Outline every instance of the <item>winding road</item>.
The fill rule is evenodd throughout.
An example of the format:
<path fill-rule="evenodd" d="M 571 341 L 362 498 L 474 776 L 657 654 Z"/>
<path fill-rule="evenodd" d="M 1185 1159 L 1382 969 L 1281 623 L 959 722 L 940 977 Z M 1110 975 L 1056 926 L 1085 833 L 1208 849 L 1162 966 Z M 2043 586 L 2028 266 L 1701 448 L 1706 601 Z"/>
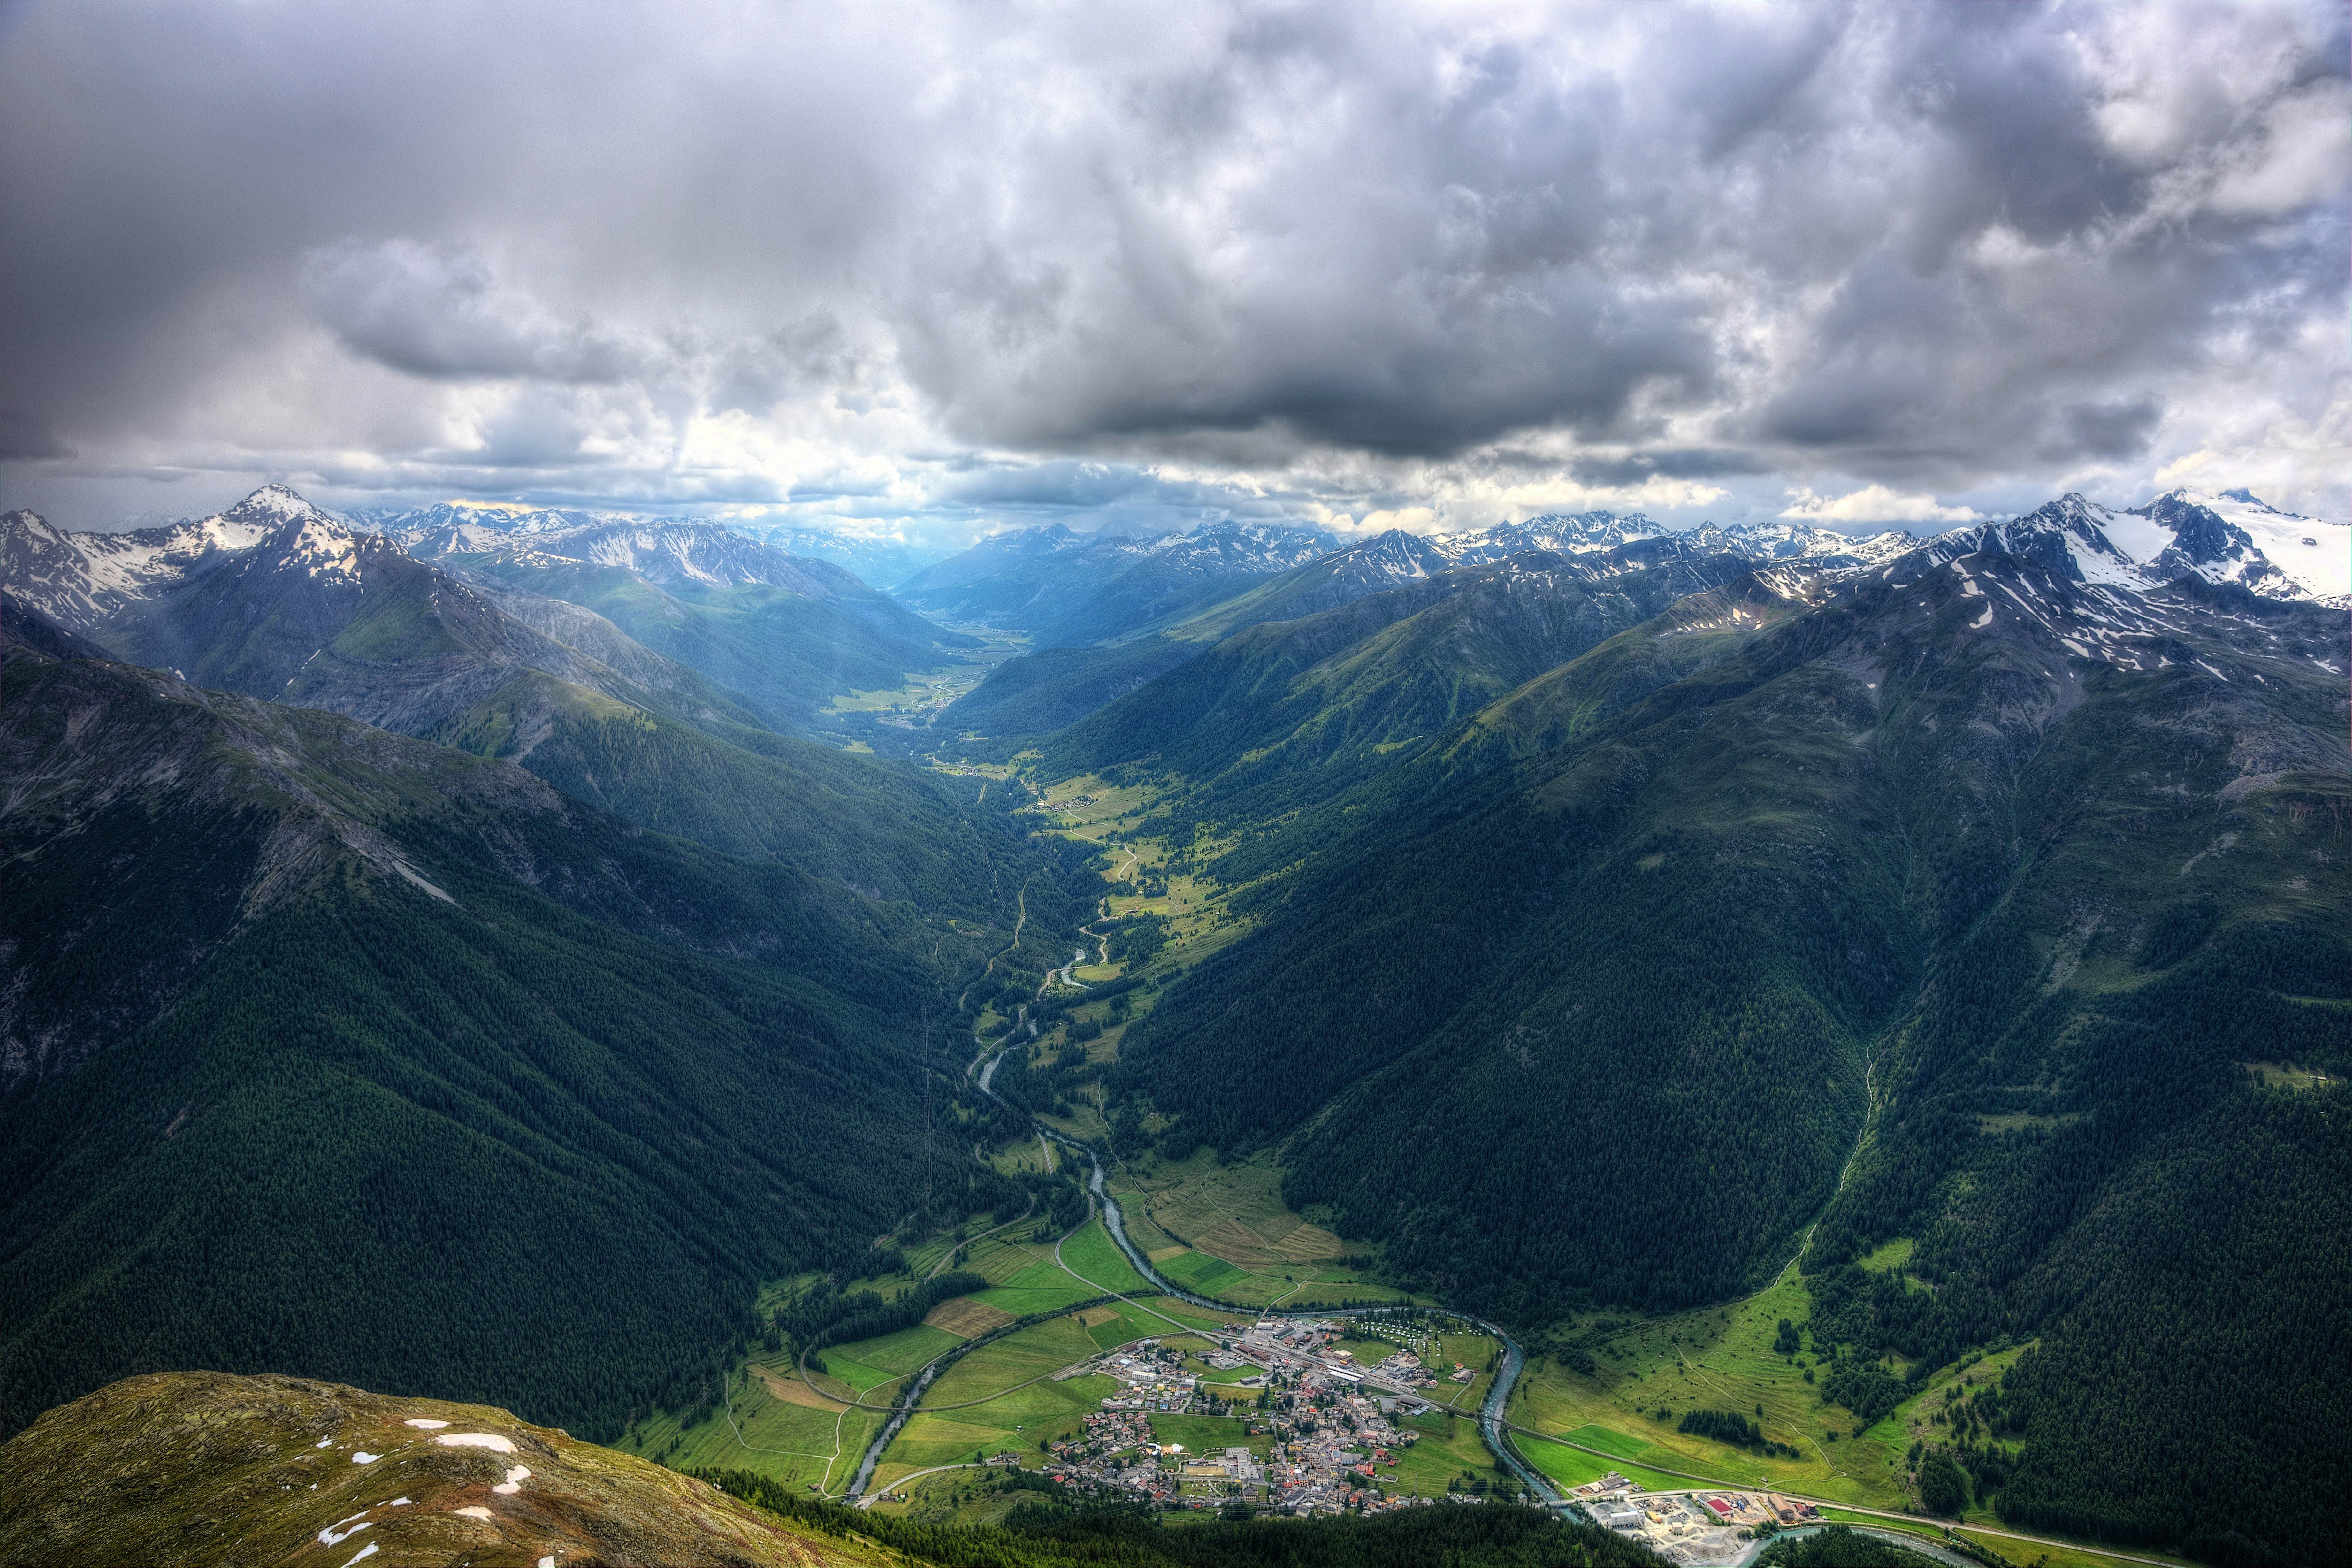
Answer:
<path fill-rule="evenodd" d="M 1251 1309 L 1194 1294 L 1164 1279 L 1127 1234 L 1120 1205 L 1108 1191 L 1106 1173 L 1097 1149 L 1072 1139 L 1032 1118 L 1040 1136 L 1086 1157 L 1090 1165 L 1088 1189 L 1108 1232 L 1132 1268 L 1158 1292 L 1220 1314 L 1251 1310 L 1261 1316 L 1337 1318 L 1359 1315 L 1355 1310 L 1283 1313 L 1270 1309 Z M 1536 1497 L 1555 1508 L 1566 1500 L 1551 1481 L 1519 1457 L 1507 1435 L 1516 1428 L 1506 1418 L 1510 1393 L 1526 1363 L 1522 1347 L 1497 1324 L 1448 1309 L 1449 1313 L 1494 1336 L 1504 1349 L 1501 1363 L 1479 1415 L 1482 1436 L 1501 1465 Z M 862 1509 L 877 1500 L 865 1494 L 868 1481 L 887 1446 L 913 1413 L 936 1368 L 936 1362 L 925 1367 L 891 1410 L 891 1417 L 866 1451 L 845 1495 Z M 1061 1259 L 1061 1241 L 1055 1241 L 1055 1262 L 1075 1279 L 1185 1331 L 1193 1328 L 1081 1275 Z M 996 1100 L 990 1084 L 999 1055 L 975 1060 L 970 1076 L 982 1092 Z"/>
<path fill-rule="evenodd" d="M 1521 1458 L 1507 1436 L 1514 1427 L 1506 1415 L 1510 1393 L 1525 1364 L 1524 1352 L 1517 1341 L 1498 1325 L 1453 1309 L 1443 1309 L 1451 1316 L 1472 1324 L 1496 1338 L 1503 1348 L 1502 1361 L 1479 1415 L 1482 1436 L 1500 1464 L 1536 1497 L 1556 1507 L 1566 1500 L 1550 1480 Z M 1085 1154 L 1092 1165 L 1088 1186 L 1101 1211 L 1106 1227 L 1134 1270 L 1165 1295 L 1221 1313 L 1258 1310 L 1263 1315 L 1338 1318 L 1358 1315 L 1364 1310 L 1270 1313 L 1193 1294 L 1165 1279 L 1128 1236 L 1118 1201 L 1108 1194 L 1105 1172 L 1098 1154 L 1091 1145 L 1080 1143 L 1045 1129 L 1055 1141 Z"/>
<path fill-rule="evenodd" d="M 1504 1350 L 1495 1380 L 1478 1412 L 1481 1436 L 1502 1467 L 1548 1507 L 1572 1508 L 1555 1484 L 1521 1458 L 1508 1437 L 1516 1433 L 1608 1459 L 1619 1457 L 1507 1419 L 1508 1399 L 1526 1362 L 1520 1343 L 1498 1325 L 1453 1309 L 1438 1309 L 1496 1337 Z M 1363 1310 L 1283 1312 L 1272 1308 L 1254 1308 L 1200 1296 L 1165 1279 L 1127 1234 L 1121 1206 L 1109 1193 L 1099 1151 L 1032 1119 L 1039 1137 L 1084 1156 L 1090 1165 L 1088 1190 L 1107 1229 L 1130 1267 L 1158 1292 L 1214 1312 L 1329 1319 L 1360 1315 Z M 865 1455 L 845 1498 L 859 1508 L 869 1508 L 890 1490 L 929 1473 L 969 1466 L 933 1467 L 901 1478 L 881 1492 L 866 1495 L 866 1487 L 888 1444 L 911 1415 L 938 1367 L 935 1362 L 923 1368 Z M 1781 1496 L 1854 1514 L 1915 1524 L 1940 1524 L 1946 1521 L 1780 1489 Z M 1053 1261 L 1072 1278 L 1188 1332 L 1196 1329 L 1076 1273 L 1061 1257 L 1063 1237 L 1055 1241 Z M 1948 1563 L 1976 1568 L 1966 1560 L 1915 1534 L 1861 1527 L 1874 1534 Z M 1737 1482 L 1652 1466 L 1648 1468 L 1698 1483 L 1705 1489 L 1749 1490 Z M 2075 1544 L 1997 1528 L 1970 1525 L 1976 1533 L 2044 1546 Z M 977 1087 L 996 1100 L 989 1085 L 998 1056 L 976 1058 L 968 1072 Z M 2162 1559 L 2097 1550 L 2108 1560 L 2170 1568 Z M 992 1402 L 1011 1389 L 978 1400 L 934 1408 L 946 1409 Z M 1767 1544 L 1757 1541 L 1738 1561 L 1745 1563 Z"/>

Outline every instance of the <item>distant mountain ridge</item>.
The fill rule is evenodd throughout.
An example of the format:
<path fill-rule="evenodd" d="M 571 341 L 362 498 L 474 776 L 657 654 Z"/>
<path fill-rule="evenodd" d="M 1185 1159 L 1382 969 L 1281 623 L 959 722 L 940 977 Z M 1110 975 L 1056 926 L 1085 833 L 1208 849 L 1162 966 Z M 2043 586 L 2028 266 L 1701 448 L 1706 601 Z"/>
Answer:
<path fill-rule="evenodd" d="M 596 526 L 648 528 L 719 526 L 789 554 L 826 562 L 850 572 L 869 586 L 887 587 L 951 552 L 921 545 L 899 533 L 851 529 L 831 530 L 752 520 L 725 520 L 567 508 L 535 508 L 519 504 L 452 500 L 418 507 L 379 507 L 353 510 L 348 515 L 370 528 L 390 533 L 428 554 L 454 548 L 491 549 L 504 536 L 566 531 Z"/>
<path fill-rule="evenodd" d="M 1790 520 L 1673 530 L 1640 513 L 1546 514 L 1465 533 L 1419 534 L 1397 528 L 1331 547 L 1277 571 L 1204 578 L 1190 595 L 1146 606 L 1120 603 L 1076 567 L 1114 563 L 1126 582 L 1143 578 L 1155 562 L 1178 559 L 1211 530 L 1156 538 L 1091 541 L 1059 525 L 996 535 L 910 581 L 902 591 L 948 611 L 1037 628 L 1043 650 L 1004 665 L 943 714 L 941 721 L 979 738 L 1034 737 L 1078 720 L 1218 640 L 1254 625 L 1320 614 L 1377 593 L 1538 552 L 1625 573 L 1721 556 L 1797 569 L 1833 584 L 1925 548 L 1937 560 L 1983 548 L 1989 540 L 2011 552 L 2037 551 L 2074 578 L 2146 589 L 2191 574 L 2209 582 L 2235 582 L 2264 595 L 2347 605 L 2352 529 L 2280 512 L 2242 491 L 2221 498 L 2179 489 L 2123 512 L 2071 495 L 2011 521 L 1960 529 L 1923 541 L 1900 529 L 1859 537 Z M 1086 612 L 1064 608 L 1072 596 L 1089 599 Z M 1272 565 L 1281 552 L 1262 550 L 1254 562 Z"/>
<path fill-rule="evenodd" d="M 807 723 L 829 699 L 847 691 L 896 689 L 911 672 L 951 665 L 976 639 L 937 626 L 831 562 L 793 555 L 715 522 L 605 519 L 491 534 L 470 527 L 434 529 L 417 539 L 416 552 L 480 587 L 519 590 L 583 606 L 606 617 L 638 641 L 743 693 L 791 723 Z"/>
<path fill-rule="evenodd" d="M 767 721 L 739 698 L 672 661 L 647 659 L 609 626 L 583 627 L 583 641 L 600 640 L 634 666 L 631 678 L 530 625 L 483 593 L 413 557 L 388 535 L 359 530 L 282 487 L 268 486 L 219 515 L 128 535 L 68 533 L 23 510 L 0 516 L 0 585 L 59 625 L 132 662 L 172 670 L 198 684 L 331 710 L 404 732 L 424 733 L 493 695 L 520 670 L 536 670 L 604 696 L 691 721 L 760 725 Z"/>
<path fill-rule="evenodd" d="M 45 622 L 122 658 L 245 696 L 326 710 L 385 729 L 516 762 L 575 798 L 731 854 L 790 857 L 877 896 L 937 895 L 932 790 L 911 776 L 783 731 L 845 679 L 895 683 L 908 661 L 932 666 L 952 656 L 878 632 L 848 605 L 761 584 L 718 589 L 718 607 L 670 596 L 625 567 L 536 554 L 520 584 L 477 569 L 461 577 L 407 553 L 390 536 L 358 530 L 278 486 L 217 516 L 131 536 L 68 534 L 24 511 L 0 518 L 0 588 Z M 784 557 L 751 541 L 694 531 L 712 553 L 687 560 L 656 549 L 649 564 L 676 572 L 679 594 L 702 595 L 716 563 L 756 558 L 801 580 L 828 580 L 885 621 L 915 618 L 835 567 Z M 532 591 L 536 582 L 584 597 L 579 575 L 697 663 L 646 647 L 592 608 Z M 767 688 L 755 698 L 723 679 L 728 674 Z M 814 659 L 794 665 L 793 627 Z M 568 535 L 552 531 L 531 537 L 558 549 Z"/>
<path fill-rule="evenodd" d="M 1042 647 L 1084 646 L 1128 636 L 1317 557 L 1333 547 L 1333 537 L 1318 531 L 1226 521 L 1160 535 L 1080 534 L 1059 523 L 989 536 L 963 552 L 914 574 L 894 591 L 904 603 L 950 618 L 1034 633 Z"/>

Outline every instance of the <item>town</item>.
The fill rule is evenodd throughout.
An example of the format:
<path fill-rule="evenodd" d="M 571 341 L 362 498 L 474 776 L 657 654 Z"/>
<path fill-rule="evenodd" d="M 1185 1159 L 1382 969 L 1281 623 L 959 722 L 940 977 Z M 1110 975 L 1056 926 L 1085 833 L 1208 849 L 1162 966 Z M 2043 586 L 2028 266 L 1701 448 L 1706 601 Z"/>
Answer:
<path fill-rule="evenodd" d="M 1402 1349 L 1369 1367 L 1336 1344 L 1344 1331 L 1339 1321 L 1266 1320 L 1252 1324 L 1226 1323 L 1198 1360 L 1213 1372 L 1255 1366 L 1256 1373 L 1231 1383 L 1210 1383 L 1185 1370 L 1185 1353 L 1153 1340 L 1139 1341 L 1056 1373 L 1059 1380 L 1095 1373 L 1119 1380 L 1076 1436 L 1050 1445 L 1048 1473 L 1062 1484 L 1090 1491 L 1121 1491 L 1171 1508 L 1206 1509 L 1239 1503 L 1286 1513 L 1378 1511 L 1433 1502 L 1381 1487 L 1381 1475 L 1420 1436 L 1394 1420 L 1436 1407 L 1421 1393 L 1441 1380 L 1412 1349 Z M 1188 1454 L 1182 1444 L 1160 1442 L 1147 1420 L 1151 1414 L 1236 1415 L 1244 1436 L 1268 1439 L 1264 1456 L 1245 1444 L 1213 1453 Z M 1469 1383 L 1476 1372 L 1456 1366 L 1452 1381 Z"/>
<path fill-rule="evenodd" d="M 1382 1475 L 1420 1436 L 1396 1420 L 1437 1408 L 1429 1394 L 1442 1384 L 1472 1384 L 1478 1373 L 1459 1363 L 1443 1372 L 1424 1363 L 1420 1353 L 1440 1342 L 1408 1323 L 1265 1319 L 1204 1331 L 1190 1351 L 1155 1339 L 1139 1340 L 1059 1371 L 1055 1381 L 1106 1374 L 1118 1384 L 1074 1435 L 1047 1443 L 1046 1475 L 1072 1490 L 1175 1510 L 1249 1509 L 1287 1514 L 1381 1512 L 1440 1501 L 1381 1486 Z M 1721 1490 L 1654 1493 L 1613 1472 L 1571 1490 L 1569 1506 L 1675 1562 L 1697 1567 L 1732 1562 L 1761 1533 L 1822 1521 L 1813 1505 L 1769 1493 Z M 1152 1415 L 1233 1417 L 1244 1442 L 1192 1451 L 1153 1431 Z M 1402 1348 L 1369 1366 L 1339 1344 L 1344 1334 L 1388 1339 Z M 1255 1368 L 1254 1374 L 1231 1382 L 1210 1381 L 1188 1367 L 1188 1359 L 1214 1373 Z M 1448 1492 L 1446 1502 L 1479 1503 L 1480 1494 Z M 990 1463 L 1018 1463 L 1009 1451 Z"/>

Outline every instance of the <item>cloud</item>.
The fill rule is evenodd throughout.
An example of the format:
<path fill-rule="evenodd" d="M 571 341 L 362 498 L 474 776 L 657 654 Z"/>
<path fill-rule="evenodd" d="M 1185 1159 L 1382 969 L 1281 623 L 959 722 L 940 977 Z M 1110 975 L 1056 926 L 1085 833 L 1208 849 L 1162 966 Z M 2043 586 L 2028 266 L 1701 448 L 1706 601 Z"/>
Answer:
<path fill-rule="evenodd" d="M 1597 488 L 1638 487 L 1654 479 L 1707 479 L 1765 472 L 1769 466 L 1755 453 L 1734 450 L 1687 449 L 1684 450 L 1638 451 L 1616 457 L 1576 457 L 1570 465 L 1574 479 L 1580 484 Z"/>
<path fill-rule="evenodd" d="M 1944 507 L 1931 495 L 1903 495 L 1883 485 L 1874 484 L 1835 498 L 1823 497 L 1804 487 L 1788 491 L 1791 502 L 1778 514 L 1784 519 L 1826 523 L 1924 522 L 1958 524 L 1980 521 L 1980 514 L 1969 507 Z"/>
<path fill-rule="evenodd" d="M 429 377 L 528 378 L 560 383 L 614 383 L 641 368 L 646 357 L 618 334 L 583 321 L 562 321 L 528 293 L 499 284 L 479 254 L 457 243 L 426 244 L 399 237 L 370 246 L 350 241 L 309 252 L 300 268 L 303 290 L 316 314 L 352 352 L 408 374 Z"/>
<path fill-rule="evenodd" d="M 2352 172 L 2352 24 L 2324 1 L 1905 6 L 1577 1 L 1213 0 L 1193 6 L 980 7 L 928 0 L 826 9 L 432 0 L 385 8 L 87 0 L 16 17 L 0 67 L 0 382 L 7 477 L 262 469 L 392 487 L 900 508 L 982 523 L 1046 513 L 1153 518 L 1197 506 L 1465 520 L 1552 495 L 1644 496 L 1769 516 L 1798 480 L 1828 493 L 1984 498 L 2063 480 L 2132 490 L 2186 453 L 2252 454 L 2301 510 L 2343 513 L 2352 488 L 2329 443 L 2352 379 L 2342 328 Z"/>
<path fill-rule="evenodd" d="M 37 416 L 0 406 L 0 461 L 34 461 L 70 458 L 72 454 Z"/>

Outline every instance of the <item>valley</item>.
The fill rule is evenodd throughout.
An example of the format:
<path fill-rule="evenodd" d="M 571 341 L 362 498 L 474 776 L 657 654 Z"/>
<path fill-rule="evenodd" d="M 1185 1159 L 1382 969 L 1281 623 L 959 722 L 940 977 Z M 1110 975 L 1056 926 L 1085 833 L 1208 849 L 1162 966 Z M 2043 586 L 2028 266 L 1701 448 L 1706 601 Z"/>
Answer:
<path fill-rule="evenodd" d="M 2352 10 L 2321 0 L 1459 4 L 328 5 L 82 0 L 0 11 L 0 1568 L 2352 1568 Z"/>
<path fill-rule="evenodd" d="M 1102 1186 L 1135 1253 L 1121 1258 L 1097 1221 L 1054 1247 L 1026 1225 L 1008 1242 L 974 1237 L 966 1266 L 1002 1284 L 965 1300 L 1016 1315 L 1062 1306 L 1081 1290 L 1150 1291 L 1156 1281 L 1182 1286 L 1192 1300 L 1161 1294 L 1052 1319 L 966 1358 L 923 1394 L 918 1413 L 881 1451 L 863 1505 L 926 1519 L 1001 1519 L 1022 1494 L 987 1489 L 988 1454 L 1053 1470 L 1038 1446 L 1087 1437 L 1100 1401 L 1120 1393 L 1097 1357 L 1150 1341 L 1184 1357 L 1179 1369 L 1204 1391 L 1241 1379 L 1200 1360 L 1260 1310 L 1316 1311 L 1299 1303 L 1412 1302 L 1412 1296 L 1373 1279 L 1339 1238 L 1287 1208 L 1265 1152 L 1228 1163 L 1205 1149 L 1175 1160 L 1149 1148 L 1137 1165 L 1112 1166 Z M 1835 1519 L 1839 1503 L 1868 1511 L 1843 1516 L 1900 1527 L 1920 1506 L 1901 1461 L 1912 1442 L 1935 1439 L 1951 1396 L 1995 1381 L 2024 1346 L 1944 1369 L 1865 1432 L 1806 1379 L 1813 1356 L 1772 1352 L 1778 1321 L 1810 1321 L 1813 1302 L 1792 1262 L 1767 1289 L 1725 1309 L 1632 1321 L 1601 1314 L 1556 1325 L 1500 1397 L 1513 1447 L 1558 1497 L 1615 1477 L 1661 1496 L 1683 1495 L 1695 1479 L 1812 1500 Z M 1515 1485 L 1469 1416 L 1488 1403 L 1506 1342 L 1457 1321 L 1431 1363 L 1466 1363 L 1469 1380 L 1437 1385 L 1434 1412 L 1404 1424 L 1415 1439 L 1395 1469 L 1378 1471 L 1378 1496 L 1444 1498 Z M 1119 836 L 1107 876 L 1164 869 L 1168 847 L 1146 836 L 1157 792 L 1089 778 L 1040 791 L 1037 805 L 1074 838 L 1092 846 Z M 1163 1410 L 1131 1419 L 1137 1441 L 1163 1447 L 1168 1504 L 1203 1496 L 1215 1507 L 1234 1495 L 1232 1481 L 1181 1457 L 1244 1447 L 1265 1473 L 1278 1437 L 1253 1433 L 1248 1420 Z M 1192 924 L 1139 968 L 1164 980 L 1199 960 L 1190 939 L 1222 931 L 1215 886 L 1178 877 L 1155 899 L 1114 885 L 1110 904 L 1119 913 L 1187 910 Z M 841 1393 L 881 1401 L 946 1344 L 934 1329 L 827 1353 Z M 1961 1515 L 1962 1532 L 1993 1548 L 2028 1542 L 2052 1564 L 2181 1561 L 2009 1531 L 1988 1507 Z M 1657 1412 L 1753 1407 L 1760 1427 L 1790 1453 L 1764 1458 L 1677 1430 Z M 1108 1124 L 1090 1101 L 1039 1121 L 1066 1137 L 1097 1139 Z M 1036 1047 L 1048 1059 L 1070 1025 L 1108 1019 L 1108 1004 L 1078 1005 Z M 719 1466 L 761 1463 L 715 1433 L 699 1459 Z M 1132 1487 L 1117 1470 L 1065 1470 L 1082 1485 Z M 1122 979 L 1122 966 L 1097 963 L 1073 971 L 1082 984 Z M 783 1466 L 772 1473 L 832 1489 L 821 1470 Z M 1907 1243 L 1861 1260 L 1872 1269 L 1900 1266 Z M 1108 1030 L 1087 1055 L 1113 1060 L 1119 1034 Z M 947 1247 L 909 1251 L 910 1275 Z M 1591 1374 L 1570 1366 L 1591 1345 L 1601 1347 Z M 1348 1340 L 1357 1355 L 1396 1348 L 1372 1340 Z M 1201 1313 L 1213 1301 L 1242 1317 Z"/>
<path fill-rule="evenodd" d="M 477 1388 L 577 1402 L 623 1453 L 924 1528 L 1160 1510 L 1188 1525 L 1258 1510 L 1386 1518 L 1520 1498 L 1587 1514 L 1680 1563 L 1752 1556 L 1757 1529 L 1852 1517 L 2000 1561 L 2212 1560 L 2244 1535 L 2217 1487 L 2292 1519 L 2294 1493 L 2250 1482 L 2249 1458 L 2102 1481 L 2140 1513 L 2096 1512 L 2082 1434 L 2147 1416 L 2149 1388 L 2212 1385 L 2259 1343 L 2311 1353 L 2284 1325 L 2324 1281 L 2347 1019 L 2323 931 L 2351 781 L 2328 727 L 2343 611 L 2217 579 L 2088 587 L 2051 561 L 2107 537 L 2080 506 L 1910 551 L 1688 539 L 1580 519 L 1501 542 L 1377 541 L 1087 612 L 1182 658 L 1042 641 L 1033 612 L 922 631 L 822 577 L 694 529 L 451 540 L 449 578 L 282 495 L 163 548 L 160 597 L 75 595 L 70 541 L 41 591 L 88 633 L 26 610 L 7 674 L 37 817 L 17 818 L 58 900 L 121 790 L 168 813 L 184 802 L 38 758 L 131 755 L 160 721 L 187 754 L 268 755 L 259 795 L 232 768 L 204 799 L 318 817 L 360 879 L 356 903 L 302 891 L 279 917 L 292 951 L 490 917 L 477 949 L 512 942 L 515 833 L 574 870 L 530 879 L 593 925 L 556 938 L 645 973 L 624 1016 L 724 993 L 740 1014 L 693 1026 L 774 1041 L 780 984 L 806 1013 L 808 1090 L 755 1089 L 735 1107 L 857 1107 L 836 1129 L 740 1131 L 794 1195 L 718 1202 L 719 1226 L 639 1226 L 638 1256 L 721 1247 L 706 1310 L 601 1374 L 495 1373 Z M 908 646 L 894 685 L 793 687 L 787 661 L 740 691 L 787 578 Z M 228 697 L 110 665 L 86 633 L 202 641 L 204 593 L 316 612 L 274 659 L 204 667 L 257 689 Z M 2091 1369 L 2137 1335 L 2170 1336 L 2231 1277 L 2216 1268 L 2154 1284 L 2147 1226 L 2234 1236 L 2255 1331 L 2098 1384 Z M 613 1147 L 608 1204 L 674 1177 L 628 1152 L 642 1118 L 595 1083 L 602 1066 L 564 1068 L 583 1107 L 561 1136 Z M 184 1003 L 129 1036 L 173 1133 L 206 1098 L 170 1043 L 211 1015 Z M 70 1224 L 121 1257 L 142 1243 L 122 1215 L 163 1168 L 126 1142 Z M 346 1009 L 509 1014 L 520 952 L 461 1000 L 356 973 Z M 32 1058 L 25 1150 L 108 1085 Z M 245 986 L 276 963 L 257 931 L 224 916 L 190 928 Z M 776 1062 L 764 1042 L 666 1114 L 698 1128 Z M 20 1383 L 70 1389 L 95 1341 L 19 1339 Z M 68 988 L 27 994 L 125 1063 L 121 1022 Z M 363 1046 L 358 1080 L 419 1093 L 400 1053 Z M 650 594 L 677 607 L 660 654 L 623 626 Z M 1035 736 L 966 731 L 975 711 L 1053 720 Z M 400 1381 L 430 1356 L 478 1356 L 461 1335 L 384 1362 Z M 2245 1174 L 2230 1198 L 2184 1202 L 2224 1158 Z M 510 1072 L 535 1083 L 553 1045 L 529 1044 Z M 110 729 L 51 719 L 98 698 Z M 2306 1486 L 2326 1460 L 2271 1454 Z"/>

